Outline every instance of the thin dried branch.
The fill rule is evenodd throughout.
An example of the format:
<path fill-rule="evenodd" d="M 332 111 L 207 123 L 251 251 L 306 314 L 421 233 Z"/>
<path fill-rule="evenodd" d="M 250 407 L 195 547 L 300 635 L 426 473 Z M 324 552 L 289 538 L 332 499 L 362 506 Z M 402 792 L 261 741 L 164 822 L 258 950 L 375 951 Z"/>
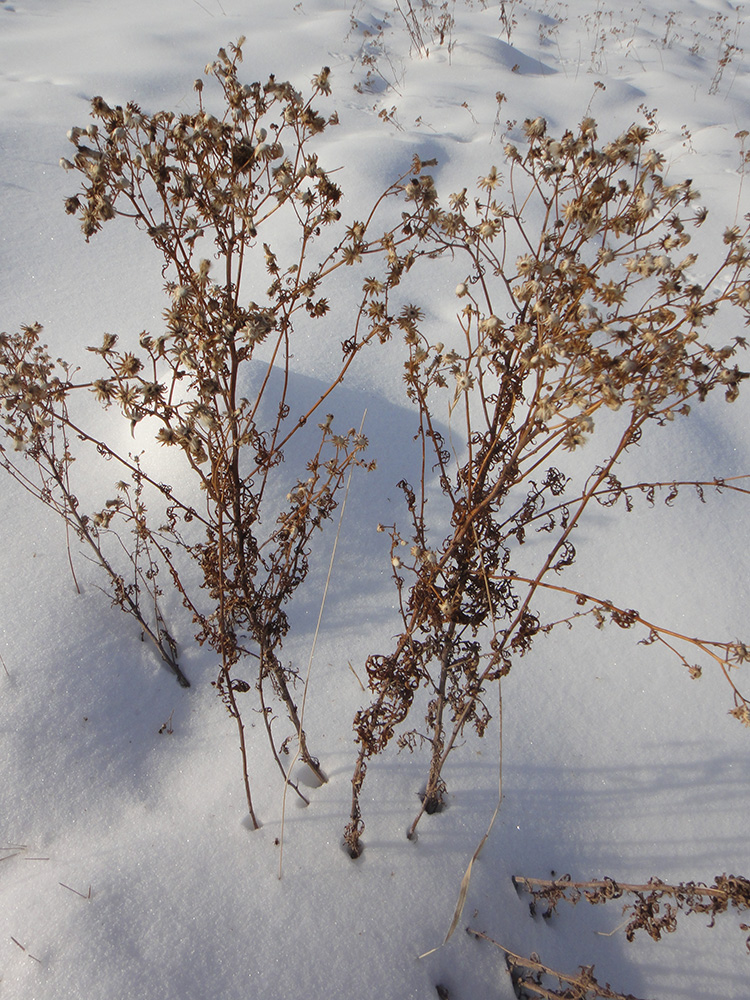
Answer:
<path fill-rule="evenodd" d="M 543 904 L 542 916 L 548 920 L 555 913 L 560 902 L 564 901 L 574 906 L 583 899 L 592 905 L 634 897 L 623 904 L 622 912 L 626 915 L 625 934 L 628 941 L 633 941 L 638 931 L 644 931 L 654 940 L 659 941 L 665 933 L 673 933 L 677 928 L 677 913 L 704 915 L 709 918 L 708 927 L 714 928 L 717 916 L 730 910 L 745 911 L 750 910 L 750 881 L 743 877 L 723 874 L 715 877 L 712 886 L 692 881 L 672 884 L 655 877 L 644 884 L 629 884 L 609 878 L 580 882 L 573 881 L 568 874 L 551 880 L 514 876 L 513 883 L 517 890 L 529 892 L 532 897 L 530 908 L 533 915 L 539 904 Z M 738 926 L 744 931 L 750 930 L 747 924 L 743 922 Z M 745 945 L 750 952 L 750 935 Z"/>
<path fill-rule="evenodd" d="M 559 624 L 568 623 L 576 619 L 591 616 L 597 628 L 603 628 L 608 620 L 625 630 L 639 624 L 648 630 L 648 636 L 639 643 L 647 645 L 660 644 L 676 656 L 689 672 L 693 680 L 702 677 L 702 666 L 690 662 L 674 644 L 674 640 L 692 646 L 715 662 L 721 670 L 733 693 L 734 707 L 729 713 L 745 725 L 750 726 L 750 702 L 737 687 L 730 672 L 750 659 L 750 649 L 747 644 L 739 640 L 719 641 L 692 637 L 657 624 L 643 617 L 634 609 L 625 609 L 608 601 L 574 589 L 540 580 L 536 582 L 513 573 L 513 580 L 551 591 L 566 594 L 574 598 L 577 605 L 584 607 L 589 604 L 594 606 L 584 611 L 578 611 L 566 618 L 545 624 L 541 631 L 548 633 Z"/>
<path fill-rule="evenodd" d="M 486 940 L 502 951 L 506 957 L 506 965 L 511 978 L 515 995 L 521 1000 L 527 1000 L 531 997 L 560 998 L 564 1000 L 594 1000 L 598 998 L 605 1000 L 639 1000 L 634 995 L 620 993 L 611 988 L 610 983 L 600 984 L 594 976 L 594 966 L 581 966 L 577 974 L 566 974 L 553 969 L 541 962 L 537 956 L 523 957 L 514 953 L 483 932 L 467 927 L 467 933 L 476 938 Z M 545 979 L 557 980 L 558 990 L 544 983 Z"/>

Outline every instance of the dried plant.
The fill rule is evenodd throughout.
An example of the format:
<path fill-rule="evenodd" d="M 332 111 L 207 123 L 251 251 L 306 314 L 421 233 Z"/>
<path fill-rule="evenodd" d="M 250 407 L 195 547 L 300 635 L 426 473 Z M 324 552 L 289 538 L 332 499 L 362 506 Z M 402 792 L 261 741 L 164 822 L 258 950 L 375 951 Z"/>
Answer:
<path fill-rule="evenodd" d="M 60 516 L 70 530 L 86 545 L 91 558 L 105 572 L 113 604 L 133 616 L 182 686 L 191 686 L 178 663 L 176 644 L 165 623 L 159 603 L 162 592 L 157 579 L 159 570 L 149 532 L 143 492 L 145 480 L 137 457 L 123 462 L 131 481 L 117 483 L 116 496 L 91 516 L 80 511 L 80 503 L 71 486 L 71 467 L 74 460 L 69 437 L 85 437 L 72 422 L 68 410 L 68 395 L 77 372 L 61 360 L 55 363 L 39 339 L 42 330 L 38 324 L 23 328 L 17 336 L 0 335 L 0 390 L 5 416 L 3 431 L 12 442 L 17 461 L 0 443 L 0 466 L 28 492 Z M 110 525 L 115 515 L 133 538 L 127 545 Z M 88 438 L 106 460 L 114 455 L 104 442 Z M 68 543 L 68 555 L 76 589 L 80 592 Z M 32 462 L 31 471 L 24 460 Z"/>
<path fill-rule="evenodd" d="M 750 654 L 741 640 L 711 641 L 685 636 L 609 600 L 549 581 L 576 560 L 572 534 L 590 507 L 653 498 L 662 483 L 621 484 L 616 465 L 647 433 L 680 416 L 718 387 L 733 402 L 745 376 L 735 362 L 743 337 L 714 348 L 705 329 L 723 306 L 750 317 L 748 229 L 733 226 L 724 232 L 724 247 L 701 284 L 692 277 L 698 257 L 685 249 L 706 215 L 690 182 L 666 183 L 663 156 L 649 147 L 649 130 L 635 125 L 615 141 L 600 145 L 592 118 L 556 140 L 542 118 L 526 120 L 526 151 L 506 145 L 504 175 L 495 167 L 441 206 L 428 163 L 419 160 L 377 200 L 367 217 L 339 232 L 341 191 L 319 163 L 312 141 L 331 124 L 311 104 L 331 91 L 328 68 L 316 75 L 307 101 L 289 83 L 243 84 L 238 79 L 242 40 L 206 67 L 222 91 L 218 117 L 205 104 L 199 79 L 197 111 L 178 115 L 92 101 L 95 122 L 68 134 L 76 154 L 62 166 L 81 176 L 81 189 L 65 203 L 88 239 L 118 215 L 131 217 L 160 251 L 168 299 L 164 333 L 142 333 L 137 347 L 121 348 L 112 333 L 91 349 L 97 370 L 85 373 L 49 355 L 37 324 L 0 339 L 0 386 L 5 414 L 2 464 L 22 485 L 60 514 L 105 571 L 113 601 L 136 619 L 183 684 L 175 643 L 161 610 L 164 574 L 173 581 L 198 630 L 221 661 L 215 685 L 238 729 L 248 810 L 255 826 L 241 700 L 254 688 L 275 762 L 288 781 L 281 755 L 294 738 L 300 758 L 322 782 L 326 775 L 309 747 L 293 695 L 297 672 L 281 659 L 289 603 L 309 575 L 312 539 L 334 511 L 349 470 L 364 463 L 362 432 L 334 430 L 333 415 L 318 416 L 364 345 L 404 337 L 406 394 L 415 411 L 421 461 L 415 477 L 400 481 L 410 526 L 385 525 L 401 622 L 394 648 L 366 660 L 372 701 L 355 718 L 357 750 L 346 844 L 353 857 L 362 850 L 360 796 L 369 761 L 396 737 L 400 748 L 428 747 L 430 759 L 420 810 L 410 828 L 443 804 L 445 762 L 468 725 L 482 736 L 493 717 L 486 696 L 540 635 L 580 618 L 648 630 L 644 641 L 671 649 L 696 678 L 702 669 L 676 646 L 683 642 L 718 664 L 733 689 L 733 716 L 750 725 L 750 706 L 731 675 Z M 359 311 L 346 326 L 347 339 L 320 347 L 341 359 L 334 376 L 304 413 L 292 412 L 290 361 L 296 322 L 318 320 L 330 311 L 324 283 L 332 271 L 370 256 L 383 272 L 364 281 Z M 425 265 L 453 269 L 460 312 L 438 341 L 421 305 L 409 301 L 408 280 Z M 72 464 L 86 444 L 119 471 L 113 498 L 88 509 L 73 486 Z M 134 451 L 92 431 L 82 398 L 93 394 L 105 409 L 125 417 Z M 192 478 L 182 493 L 158 476 L 153 440 L 181 456 Z M 377 240 L 369 236 L 377 206 L 393 196 L 402 199 L 400 221 Z M 573 598 L 577 609 L 557 620 L 537 605 L 551 592 Z M 289 473 L 282 463 L 291 439 L 305 446 L 304 467 Z M 282 703 L 293 732 L 276 739 L 271 694 Z M 743 490 L 735 481 L 670 483 L 669 504 L 681 485 Z M 418 695 L 427 699 L 424 727 L 414 726 L 412 710 Z M 289 250 L 278 220 L 290 220 L 299 242 Z M 524 545 L 547 539 L 541 558 Z M 320 262 L 310 267 L 310 249 L 320 245 Z M 259 292 L 258 274 L 271 284 Z"/>
<path fill-rule="evenodd" d="M 356 55 L 356 61 L 365 71 L 364 79 L 356 82 L 353 88 L 360 93 L 373 93 L 380 90 L 393 90 L 398 94 L 404 74 L 404 67 L 397 68 L 386 44 L 386 33 L 389 26 L 388 15 L 374 23 L 360 22 L 357 16 L 360 4 L 357 2 L 350 14 L 350 29 L 346 37 L 360 36 L 358 49 Z"/>
<path fill-rule="evenodd" d="M 417 10 L 411 0 L 395 0 L 395 9 L 400 16 L 407 30 L 413 49 L 420 55 L 429 56 L 430 44 L 434 43 L 442 46 L 447 43 L 450 49 L 452 32 L 455 22 L 451 9 L 455 6 L 455 0 L 445 0 L 439 5 L 427 0 L 419 0 Z"/>
<path fill-rule="evenodd" d="M 356 59 L 365 71 L 365 79 L 354 84 L 358 92 L 372 92 L 391 89 L 400 95 L 406 71 L 402 62 L 397 66 L 390 42 L 399 28 L 406 33 L 409 45 L 409 54 L 428 59 L 432 47 L 445 47 L 450 54 L 454 43 L 455 14 L 456 0 L 443 0 L 439 4 L 429 0 L 394 0 L 392 8 L 376 21 L 359 21 L 361 0 L 357 0 L 350 14 L 350 31 L 347 37 L 361 36 Z M 500 15 L 504 25 L 509 24 L 503 2 Z M 473 0 L 465 0 L 467 6 L 473 6 Z"/>
<path fill-rule="evenodd" d="M 502 26 L 502 31 L 506 38 L 506 42 L 510 45 L 514 29 L 517 27 L 518 21 L 515 9 L 519 0 L 501 0 L 500 4 L 499 19 Z"/>
<path fill-rule="evenodd" d="M 87 376 L 62 361 L 54 362 L 41 342 L 39 325 L 0 340 L 0 386 L 5 414 L 4 433 L 14 448 L 1 450 L 2 466 L 36 496 L 57 511 L 92 550 L 107 574 L 113 602 L 136 617 L 183 684 L 174 642 L 159 610 L 159 574 L 170 576 L 197 628 L 197 640 L 212 647 L 221 662 L 215 685 L 238 729 L 247 804 L 254 827 L 258 825 L 251 797 L 241 701 L 255 687 L 275 762 L 286 773 L 279 754 L 294 738 L 301 757 L 322 783 L 326 775 L 308 747 L 293 694 L 297 671 L 282 661 L 281 647 L 289 626 L 287 606 L 309 573 L 312 538 L 332 515 L 348 470 L 364 463 L 365 437 L 354 429 L 338 433 L 332 414 L 315 420 L 367 338 L 356 343 L 333 341 L 324 349 L 341 358 L 338 372 L 304 413 L 292 409 L 290 364 L 296 322 L 320 320 L 330 308 L 320 286 L 331 272 L 381 248 L 365 243 L 369 222 L 355 222 L 320 251 L 320 263 L 309 265 L 310 250 L 340 219 L 340 190 L 319 163 L 312 141 L 336 120 L 320 116 L 311 102 L 331 92 L 327 67 L 314 77 L 312 97 L 305 99 L 287 82 L 243 84 L 238 76 L 242 39 L 206 68 L 222 92 L 217 117 L 203 104 L 203 82 L 197 79 L 198 107 L 193 113 L 145 112 L 135 104 L 111 107 L 100 96 L 92 101 L 94 123 L 68 133 L 76 154 L 61 165 L 80 176 L 81 189 L 66 201 L 67 212 L 78 217 L 87 240 L 118 215 L 131 218 L 161 253 L 168 302 L 163 333 L 142 333 L 138 346 L 121 347 L 109 332 L 93 351 L 99 369 Z M 120 471 L 115 496 L 99 510 L 85 512 L 70 483 L 75 450 L 87 443 Z M 130 427 L 135 455 L 92 432 L 79 399 L 92 393 L 105 409 L 119 412 Z M 191 480 L 183 492 L 161 480 L 154 441 L 182 456 Z M 271 694 L 283 704 L 293 732 L 282 741 L 273 734 Z M 298 241 L 277 253 L 273 244 L 278 215 L 290 222 Z M 307 452 L 296 474 L 281 464 L 293 436 Z M 254 684 L 236 674 L 240 667 L 255 674 Z M 130 579 L 117 567 L 124 557 Z"/>
<path fill-rule="evenodd" d="M 573 14 L 565 2 L 530 4 L 525 0 L 465 1 L 462 7 L 496 12 L 500 36 L 510 45 L 514 45 L 514 35 L 520 21 L 535 22 L 540 45 L 557 45 L 563 65 L 568 61 L 591 73 L 606 73 L 615 60 L 634 60 L 644 71 L 647 67 L 639 49 L 639 43 L 658 51 L 681 49 L 685 56 L 710 53 L 716 60 L 708 86 L 709 95 L 717 95 L 722 87 L 725 71 L 745 55 L 740 43 L 743 24 L 741 14 L 737 12 L 733 24 L 727 14 L 708 14 L 685 22 L 674 9 L 664 14 L 652 14 L 650 24 L 643 7 L 626 11 L 600 4 Z M 401 92 L 407 69 L 402 62 L 396 73 L 393 42 L 399 29 L 406 34 L 410 55 L 425 58 L 436 47 L 453 48 L 456 25 L 456 0 L 395 0 L 375 26 L 359 22 L 357 15 L 362 3 L 357 0 L 351 14 L 352 29 L 363 36 L 357 59 L 366 70 L 366 79 L 356 89 L 375 90 L 383 87 Z M 568 47 L 559 30 L 564 24 L 571 29 Z"/>
<path fill-rule="evenodd" d="M 709 89 L 709 93 L 713 95 L 718 93 L 725 71 L 736 58 L 744 54 L 744 50 L 738 43 L 740 32 L 743 22 L 739 8 L 736 12 L 736 19 L 733 27 L 729 22 L 728 15 L 716 14 L 708 18 L 712 35 L 714 31 L 718 34 L 718 43 L 719 47 L 716 65 Z"/>
<path fill-rule="evenodd" d="M 594 966 L 581 966 L 577 973 L 563 973 L 544 964 L 536 954 L 524 958 L 514 953 L 486 934 L 475 929 L 467 928 L 467 933 L 476 938 L 488 941 L 504 953 L 515 996 L 520 1000 L 529 1000 L 536 997 L 566 1000 L 595 1000 L 600 997 L 604 1000 L 639 1000 L 634 995 L 617 992 L 608 984 L 600 984 L 594 976 Z M 557 980 L 557 989 L 551 984 L 547 980 Z"/>
<path fill-rule="evenodd" d="M 672 933 L 677 929 L 677 913 L 704 915 L 709 918 L 708 927 L 714 928 L 717 916 L 731 909 L 739 911 L 750 910 L 750 881 L 743 877 L 723 874 L 715 877 L 712 886 L 693 881 L 670 884 L 654 877 L 645 884 L 629 884 L 608 878 L 581 882 L 573 882 L 569 874 L 549 880 L 514 876 L 513 881 L 515 888 L 531 894 L 530 912 L 535 916 L 538 904 L 543 904 L 542 917 L 549 919 L 556 913 L 558 903 L 564 901 L 574 906 L 582 899 L 593 905 L 630 897 L 623 905 L 622 912 L 626 914 L 625 933 L 627 940 L 633 942 L 637 931 L 643 931 L 658 942 L 664 933 Z M 743 931 L 750 930 L 746 923 L 739 923 Z M 746 947 L 750 952 L 750 935 L 746 940 Z"/>
<path fill-rule="evenodd" d="M 506 145 L 507 182 L 494 166 L 479 181 L 475 198 L 460 190 L 441 206 L 433 180 L 419 161 L 404 192 L 407 207 L 399 234 L 412 235 L 407 253 L 392 250 L 392 267 L 419 272 L 418 261 L 450 256 L 457 277 L 458 327 L 434 337 L 419 304 L 389 311 L 392 282 L 372 292 L 370 310 L 379 325 L 402 332 L 408 353 L 404 374 L 407 395 L 416 410 L 422 462 L 417 482 L 400 482 L 410 521 L 409 530 L 387 526 L 402 630 L 391 652 L 369 656 L 366 667 L 374 700 L 354 720 L 359 751 L 352 783 L 352 810 L 344 841 L 353 857 L 362 851 L 360 795 L 369 760 L 385 748 L 397 732 L 400 747 L 429 746 L 430 765 L 420 810 L 408 833 L 412 837 L 422 813 L 438 811 L 444 798 L 444 763 L 468 724 L 482 736 L 491 718 L 485 694 L 555 621 L 545 622 L 535 606 L 551 573 L 559 574 L 576 559 L 573 533 L 592 501 L 602 503 L 602 491 L 621 491 L 614 469 L 625 454 L 659 426 L 689 414 L 691 405 L 718 388 L 733 402 L 746 375 L 733 360 L 747 342 L 739 336 L 716 348 L 705 329 L 721 307 L 738 308 L 746 323 L 750 314 L 748 231 L 733 226 L 724 233 L 724 248 L 702 284 L 690 277 L 698 257 L 685 249 L 706 215 L 690 182 L 668 184 L 662 176 L 664 158 L 648 146 L 649 130 L 635 125 L 615 141 L 598 146 L 596 122 L 589 118 L 559 139 L 548 136 L 544 119 L 526 120 L 527 151 Z M 726 675 L 747 657 L 747 647 L 739 641 L 710 644 L 682 637 L 719 661 Z M 511 566 L 530 537 L 550 539 L 543 556 L 524 572 Z M 403 729 L 420 688 L 429 697 L 424 730 Z M 596 611 L 628 629 L 640 616 L 601 600 Z M 750 723 L 748 702 L 732 682 L 735 716 Z M 586 464 L 579 450 L 592 438 L 602 443 Z M 645 621 L 651 642 L 675 634 Z M 579 604 L 593 599 L 571 589 Z M 565 453 L 577 454 L 568 474 Z M 448 441 L 440 427 L 444 419 L 451 428 Z"/>

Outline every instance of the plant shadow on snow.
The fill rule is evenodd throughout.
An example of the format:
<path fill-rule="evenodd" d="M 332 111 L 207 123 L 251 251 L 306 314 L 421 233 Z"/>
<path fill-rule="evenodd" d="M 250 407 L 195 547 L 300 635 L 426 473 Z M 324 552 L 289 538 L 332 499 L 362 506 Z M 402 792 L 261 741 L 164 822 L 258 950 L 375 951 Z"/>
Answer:
<path fill-rule="evenodd" d="M 615 870 L 624 880 L 647 876 L 674 877 L 674 869 L 702 873 L 715 852 L 716 842 L 709 831 L 684 826 L 685 808 L 696 815 L 734 817 L 737 833 L 732 837 L 722 836 L 722 854 L 728 859 L 742 855 L 745 839 L 741 829 L 742 803 L 750 791 L 750 776 L 729 753 L 706 758 L 703 743 L 654 746 L 654 755 L 661 753 L 673 759 L 651 763 L 554 765 L 522 764 L 506 767 L 503 812 L 508 824 L 517 819 L 518 864 L 528 871 L 533 869 L 567 871 L 574 869 L 576 877 L 603 875 Z M 591 837 L 591 822 L 613 831 L 607 842 Z M 651 872 L 644 872 L 642 858 L 647 848 Z M 527 840 L 524 827 L 533 827 L 534 837 Z"/>
<path fill-rule="evenodd" d="M 406 520 L 406 507 L 396 482 L 418 475 L 419 453 L 409 429 L 417 420 L 412 410 L 389 402 L 377 393 L 339 385 L 329 403 L 335 417 L 331 425 L 341 433 L 362 426 L 369 443 L 364 457 L 377 463 L 375 471 L 354 470 L 339 538 L 322 621 L 321 639 L 329 629 L 351 628 L 353 612 L 368 635 L 383 629 L 387 635 L 395 625 L 391 610 L 392 585 L 388 545 L 376 528 L 381 521 Z M 290 648 L 309 650 L 320 608 L 337 528 L 338 513 L 323 531 L 311 540 L 310 574 L 289 608 Z M 276 510 L 281 508 L 290 489 L 303 477 L 320 415 L 312 417 L 309 436 L 304 428 L 284 447 L 284 459 L 268 492 L 266 527 L 271 525 Z M 190 616 L 181 606 L 179 595 L 165 580 L 164 610 L 183 657 L 190 654 L 189 678 L 194 684 L 214 680 L 215 668 L 213 653 L 195 650 Z M 289 416 L 290 426 L 317 401 L 328 382 L 293 370 L 287 377 L 289 398 L 293 400 Z M 240 390 L 251 397 L 268 374 L 266 395 L 275 400 L 285 376 L 282 370 L 251 361 Z M 162 451 L 139 432 L 139 446 L 144 448 L 144 467 L 158 477 Z M 123 621 L 122 632 L 137 641 L 137 629 Z M 264 420 L 263 409 L 270 409 L 272 404 L 261 405 L 260 420 Z M 96 570 L 91 573 L 91 585 L 97 584 Z M 184 573 L 198 575 L 188 564 Z M 161 674 L 169 687 L 169 673 Z M 356 578 L 356 589 L 352 590 L 352 577 Z M 347 670 L 345 662 L 336 666 Z"/>
<path fill-rule="evenodd" d="M 539 764 L 532 761 L 506 765 L 499 827 L 486 845 L 474 875 L 466 912 L 477 906 L 471 925 L 491 933 L 498 895 L 507 910 L 516 914 L 515 931 L 503 943 L 525 955 L 533 947 L 550 967 L 567 971 L 595 961 L 600 974 L 624 991 L 650 997 L 667 988 L 671 996 L 705 1000 L 720 995 L 721 987 L 740 990 L 746 976 L 737 959 L 744 935 L 737 928 L 738 916 L 733 912 L 719 918 L 716 931 L 706 931 L 707 917 L 682 918 L 675 934 L 653 943 L 642 931 L 633 944 L 625 940 L 621 904 L 616 900 L 605 907 L 561 904 L 549 920 L 529 914 L 530 897 L 521 891 L 516 899 L 509 883 L 514 875 L 553 879 L 569 875 L 573 881 L 608 877 L 642 884 L 654 875 L 670 882 L 703 877 L 707 885 L 718 873 L 713 869 L 717 848 L 714 826 L 737 831 L 734 836 L 721 836 L 720 851 L 729 872 L 744 857 L 743 806 L 750 791 L 750 777 L 729 752 L 706 756 L 702 742 L 654 743 L 652 763 L 574 763 Z M 466 809 L 481 791 L 469 792 Z M 685 814 L 696 816 L 696 824 L 685 824 Z"/>
<path fill-rule="evenodd" d="M 55 607 L 46 612 L 36 651 L 36 670 L 47 679 L 44 693 L 39 693 L 32 673 L 11 662 L 13 685 L 8 698 L 13 699 L 16 724 L 8 772 L 22 774 L 28 796 L 12 820 L 24 834 L 21 839 L 46 844 L 67 827 L 86 829 L 97 823 L 107 828 L 117 822 L 117 816 L 137 803 L 156 802 L 159 792 L 154 770 L 167 728 L 177 727 L 187 708 L 172 679 L 118 611 L 109 609 L 102 595 L 86 585 L 83 594 L 61 593 Z M 63 673 L 54 670 L 54 662 L 66 662 L 72 667 Z M 77 626 L 69 627 L 74 615 Z"/>
<path fill-rule="evenodd" d="M 404 519 L 406 511 L 402 494 L 396 487 L 397 481 L 418 475 L 420 457 L 418 447 L 412 439 L 412 426 L 416 430 L 417 416 L 413 409 L 395 405 L 377 394 L 361 388 L 348 388 L 346 384 L 337 388 L 329 404 L 334 416 L 332 424 L 341 433 L 362 426 L 369 443 L 364 458 L 378 463 L 374 471 L 354 470 L 340 535 L 323 624 L 351 624 L 349 604 L 355 598 L 363 626 L 370 627 L 387 618 L 389 602 L 382 600 L 382 589 L 393 590 L 389 575 L 383 588 L 382 574 L 390 568 L 389 546 L 376 529 L 380 522 Z M 316 556 L 311 561 L 310 576 L 290 607 L 290 620 L 295 624 L 292 633 L 306 621 L 313 624 L 319 608 L 336 530 L 337 514 L 325 530 L 313 538 Z M 298 477 L 303 476 L 310 452 L 310 440 L 317 431 L 317 414 L 309 438 L 303 431 L 288 443 L 270 501 L 271 506 L 281 502 Z M 291 425 L 316 402 L 327 383 L 314 377 L 294 371 L 289 374 L 289 398 L 293 400 L 289 421 Z M 275 399 L 284 373 L 274 367 L 268 385 L 271 399 Z M 265 366 L 258 364 L 253 370 L 245 391 L 253 392 L 253 383 L 265 377 Z M 355 566 L 356 592 L 352 593 L 351 574 Z M 381 593 L 381 600 L 374 599 L 376 593 Z"/>

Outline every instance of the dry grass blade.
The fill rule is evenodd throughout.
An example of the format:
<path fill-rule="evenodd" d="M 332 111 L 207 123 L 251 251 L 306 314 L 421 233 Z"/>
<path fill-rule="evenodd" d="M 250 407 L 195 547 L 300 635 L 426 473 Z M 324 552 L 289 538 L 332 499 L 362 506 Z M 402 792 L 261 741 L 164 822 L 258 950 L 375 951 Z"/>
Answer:
<path fill-rule="evenodd" d="M 24 945 L 11 935 L 10 940 L 16 945 L 32 960 L 37 963 L 41 964 L 41 960 L 30 952 Z"/>
<path fill-rule="evenodd" d="M 487 830 L 474 852 L 462 879 L 458 898 L 450 926 L 442 944 L 418 956 L 421 959 L 431 955 L 445 945 L 452 936 L 461 920 L 470 884 L 473 866 L 477 860 L 491 832 L 500 809 L 501 801 L 498 802 Z"/>
<path fill-rule="evenodd" d="M 85 894 L 65 884 L 60 882 L 59 885 L 64 888 L 72 892 L 79 897 L 87 900 L 91 900 L 92 896 L 92 890 L 90 885 L 86 894 Z"/>

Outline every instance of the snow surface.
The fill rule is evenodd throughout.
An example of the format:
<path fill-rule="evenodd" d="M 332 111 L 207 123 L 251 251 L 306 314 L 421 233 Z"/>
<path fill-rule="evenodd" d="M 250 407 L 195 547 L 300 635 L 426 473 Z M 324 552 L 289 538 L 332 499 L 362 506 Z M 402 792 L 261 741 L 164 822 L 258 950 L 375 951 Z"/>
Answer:
<path fill-rule="evenodd" d="M 109 606 L 93 567 L 73 552 L 83 594 L 76 594 L 68 567 L 63 526 L 9 480 L 0 481 L 3 557 L 0 596 L 0 996 L 9 1000 L 233 1000 L 434 998 L 440 983 L 454 1000 L 512 997 L 501 952 L 458 931 L 444 948 L 418 961 L 446 935 L 465 868 L 494 811 L 498 788 L 497 730 L 458 749 L 448 764 L 449 808 L 422 821 L 417 843 L 404 839 L 426 771 L 425 756 L 388 753 L 372 763 L 365 788 L 366 853 L 353 863 L 339 846 L 348 811 L 354 750 L 350 719 L 363 700 L 356 678 L 368 653 L 385 650 L 396 627 L 385 540 L 374 528 L 397 510 L 396 484 L 411 458 L 391 443 L 414 420 L 401 393 L 399 345 L 357 367 L 341 403 L 347 420 L 357 424 L 365 404 L 376 473 L 353 484 L 315 663 L 305 725 L 331 781 L 311 791 L 310 807 L 287 806 L 282 880 L 277 878 L 282 789 L 258 721 L 251 731 L 251 774 L 262 830 L 248 830 L 234 726 L 209 684 L 217 672 L 210 652 L 198 649 L 176 596 L 166 602 L 192 689 L 181 690 L 125 616 Z M 363 0 L 231 0 L 1 0 L 0 7 L 0 320 L 5 331 L 38 319 L 54 352 L 76 359 L 107 330 L 128 338 L 159 326 L 163 300 L 159 265 L 146 239 L 121 219 L 87 245 L 60 203 L 72 188 L 57 159 L 70 153 L 65 131 L 87 121 L 90 97 L 180 110 L 194 107 L 193 81 L 221 45 L 246 34 L 244 75 L 249 82 L 275 74 L 303 89 L 323 64 L 331 65 L 334 93 L 323 106 L 342 120 L 320 144 L 345 193 L 344 215 L 353 219 L 418 155 L 439 158 L 434 178 L 443 193 L 462 188 L 500 160 L 506 120 L 544 115 L 557 133 L 591 113 L 609 137 L 652 110 L 672 178 L 692 177 L 711 213 L 704 240 L 715 239 L 749 207 L 735 132 L 749 127 L 750 71 L 739 48 L 717 81 L 723 41 L 748 45 L 742 10 L 729 3 L 688 0 L 674 17 L 671 3 L 456 2 L 451 45 L 415 52 L 396 8 Z M 663 652 L 611 627 L 600 633 L 586 625 L 541 640 L 504 683 L 504 803 L 474 872 L 462 919 L 514 950 L 566 971 L 595 962 L 598 979 L 637 996 L 687 1000 L 747 997 L 750 965 L 736 916 L 723 917 L 712 931 L 694 916 L 662 943 L 596 934 L 617 927 L 619 907 L 564 909 L 551 924 L 533 920 L 510 883 L 512 874 L 712 880 L 720 872 L 750 875 L 750 734 L 728 715 L 729 688 L 711 668 L 698 683 Z M 580 557 L 565 579 L 683 632 L 719 639 L 746 638 L 750 570 L 744 497 L 708 495 L 705 506 L 686 491 L 673 509 L 601 510 L 576 539 Z M 629 459 L 622 478 L 707 479 L 750 472 L 748 393 L 730 408 L 717 398 L 658 434 Z M 306 664 L 320 596 L 319 576 L 298 606 L 285 656 Z M 296 391 L 311 392 L 327 368 L 312 338 L 295 356 Z M 451 323 L 453 275 L 423 290 L 434 323 Z M 385 24 L 378 79 L 368 89 L 360 55 Z M 499 16 L 501 7 L 516 21 L 509 39 Z M 496 91 L 507 96 L 496 124 Z"/>

